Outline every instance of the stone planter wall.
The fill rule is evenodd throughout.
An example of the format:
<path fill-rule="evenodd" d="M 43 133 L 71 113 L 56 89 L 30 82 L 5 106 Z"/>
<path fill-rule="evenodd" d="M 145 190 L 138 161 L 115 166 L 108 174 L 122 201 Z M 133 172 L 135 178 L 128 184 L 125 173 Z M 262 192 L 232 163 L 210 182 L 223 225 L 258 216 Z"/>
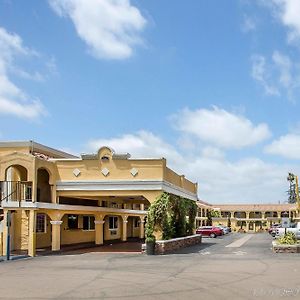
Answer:
<path fill-rule="evenodd" d="M 155 254 L 160 254 L 158 255 L 170 253 L 179 249 L 197 244 L 200 244 L 202 241 L 202 235 L 198 234 L 194 235 L 185 237 L 177 238 L 169 240 L 164 240 L 156 241 L 155 250 Z"/>
<path fill-rule="evenodd" d="M 272 242 L 273 248 L 273 252 L 278 253 L 300 253 L 300 245 L 280 245 L 275 241 Z"/>

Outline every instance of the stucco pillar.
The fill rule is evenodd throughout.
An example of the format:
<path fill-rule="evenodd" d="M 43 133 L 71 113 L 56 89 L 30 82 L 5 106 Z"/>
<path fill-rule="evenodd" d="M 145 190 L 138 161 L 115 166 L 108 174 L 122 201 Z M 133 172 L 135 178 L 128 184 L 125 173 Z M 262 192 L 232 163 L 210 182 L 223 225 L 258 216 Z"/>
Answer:
<path fill-rule="evenodd" d="M 3 255 L 6 255 L 7 251 L 7 238 L 8 232 L 7 221 L 7 217 L 8 211 L 6 210 L 4 210 L 3 228 Z"/>
<path fill-rule="evenodd" d="M 248 221 L 246 221 L 246 227 L 247 233 L 250 229 L 250 222 Z"/>
<path fill-rule="evenodd" d="M 250 217 L 250 212 L 246 212 L 246 219 L 249 219 Z"/>
<path fill-rule="evenodd" d="M 61 232 L 61 227 L 60 227 L 63 222 L 64 221 L 57 220 L 53 220 L 55 221 L 50 221 L 52 228 L 52 251 L 58 251 L 60 250 Z"/>
<path fill-rule="evenodd" d="M 144 212 L 144 204 L 140 204 L 140 210 L 143 210 Z"/>
<path fill-rule="evenodd" d="M 145 228 L 144 223 L 145 225 L 145 221 L 144 217 L 140 217 L 140 232 L 139 236 L 142 240 L 145 236 Z"/>
<path fill-rule="evenodd" d="M 57 202 L 57 196 L 56 189 L 56 185 L 51 185 L 51 202 L 56 204 Z"/>
<path fill-rule="evenodd" d="M 265 219 L 265 212 L 262 212 L 262 219 Z"/>
<path fill-rule="evenodd" d="M 29 213 L 29 227 L 28 246 L 28 255 L 32 257 L 34 257 L 36 253 L 36 234 L 35 230 L 36 222 L 36 211 L 34 210 L 30 210 Z"/>
<path fill-rule="evenodd" d="M 127 241 L 127 222 L 128 224 L 127 216 L 122 216 L 123 221 L 122 234 L 122 241 Z"/>
<path fill-rule="evenodd" d="M 104 241 L 103 240 L 103 229 L 105 221 L 103 220 L 97 220 L 93 221 L 95 222 L 95 244 L 98 245 L 102 245 Z"/>

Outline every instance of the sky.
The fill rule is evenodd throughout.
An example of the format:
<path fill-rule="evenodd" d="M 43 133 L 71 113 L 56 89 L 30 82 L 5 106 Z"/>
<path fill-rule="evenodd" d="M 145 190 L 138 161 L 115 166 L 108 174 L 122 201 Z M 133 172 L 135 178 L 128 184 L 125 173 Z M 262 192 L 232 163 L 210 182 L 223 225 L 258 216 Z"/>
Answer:
<path fill-rule="evenodd" d="M 300 173 L 300 2 L 296 0 L 191 0 L 187 1 L 131 0 L 0 0 L 0 141 L 31 140 L 75 154 L 96 152 L 102 145 L 110 146 L 117 152 L 128 152 L 134 157 L 165 157 L 170 167 L 199 185 L 199 198 L 212 203 L 284 203 L 287 199 L 288 183 L 286 179 L 288 172 Z"/>

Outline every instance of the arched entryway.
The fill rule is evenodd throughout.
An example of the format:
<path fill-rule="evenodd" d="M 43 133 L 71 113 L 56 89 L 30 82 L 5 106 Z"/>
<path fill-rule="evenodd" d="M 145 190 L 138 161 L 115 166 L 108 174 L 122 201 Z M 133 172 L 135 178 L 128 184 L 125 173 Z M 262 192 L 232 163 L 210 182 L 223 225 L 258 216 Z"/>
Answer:
<path fill-rule="evenodd" d="M 37 202 L 40 202 L 51 203 L 51 187 L 49 181 L 50 183 L 50 176 L 49 172 L 45 169 L 44 168 L 40 168 L 37 172 Z"/>
<path fill-rule="evenodd" d="M 10 201 L 14 202 L 31 201 L 32 197 L 32 183 L 28 181 L 28 170 L 24 166 L 15 164 L 8 167 L 5 171 L 5 181 L 1 183 L 1 200 L 4 201 L 10 202 Z M 7 229 L 9 237 L 10 243 L 10 248 L 12 251 L 17 250 L 24 250 L 24 251 L 28 249 L 28 231 L 29 211 L 21 210 L 9 210 L 7 214 L 10 221 Z"/>

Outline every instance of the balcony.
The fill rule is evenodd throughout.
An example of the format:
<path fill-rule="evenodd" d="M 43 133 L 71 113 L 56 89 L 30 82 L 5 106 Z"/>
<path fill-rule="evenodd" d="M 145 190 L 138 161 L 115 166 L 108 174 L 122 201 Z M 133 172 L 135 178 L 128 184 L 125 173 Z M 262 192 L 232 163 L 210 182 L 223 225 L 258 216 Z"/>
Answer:
<path fill-rule="evenodd" d="M 1 181 L 0 184 L 0 191 L 1 199 L 0 197 L 1 202 L 32 202 L 32 182 L 26 181 Z"/>

